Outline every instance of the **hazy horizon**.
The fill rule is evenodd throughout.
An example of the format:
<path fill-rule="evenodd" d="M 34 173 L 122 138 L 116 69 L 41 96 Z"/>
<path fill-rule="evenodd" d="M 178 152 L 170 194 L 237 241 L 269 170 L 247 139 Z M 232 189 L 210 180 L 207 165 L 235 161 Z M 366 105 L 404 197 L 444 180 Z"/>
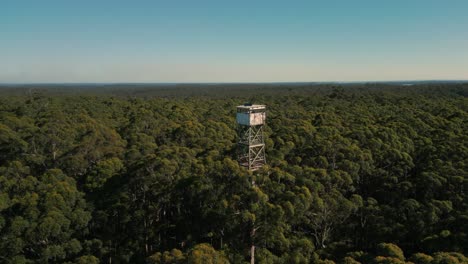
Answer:
<path fill-rule="evenodd" d="M 203 1 L 178 3 L 157 1 L 140 1 L 136 3 L 121 1 L 83 1 L 75 2 L 53 1 L 6 1 L 0 10 L 0 83 L 233 83 L 322 82 L 373 82 L 447 80 L 468 80 L 468 15 L 468 1 L 398 1 L 388 2 L 364 1 L 355 2 L 333 1 L 299 1 L 278 3 L 274 1 L 237 2 Z"/>
<path fill-rule="evenodd" d="M 233 85 L 240 84 L 238 85 L 249 84 L 274 84 L 272 85 L 291 84 L 303 85 L 310 84 L 314 85 L 329 84 L 349 84 L 382 83 L 382 84 L 401 83 L 415 84 L 422 83 L 468 83 L 468 79 L 464 80 L 448 79 L 442 79 L 440 80 L 382 80 L 368 81 L 364 80 L 360 81 L 296 81 L 260 82 L 262 81 L 252 82 L 0 82 L 0 86 L 6 86 L 11 85 L 15 86 L 42 85 L 63 85 L 65 86 L 70 85 L 70 86 L 79 85 L 138 85 L 200 85 L 204 84 L 209 85 L 216 85 L 220 84 Z"/>

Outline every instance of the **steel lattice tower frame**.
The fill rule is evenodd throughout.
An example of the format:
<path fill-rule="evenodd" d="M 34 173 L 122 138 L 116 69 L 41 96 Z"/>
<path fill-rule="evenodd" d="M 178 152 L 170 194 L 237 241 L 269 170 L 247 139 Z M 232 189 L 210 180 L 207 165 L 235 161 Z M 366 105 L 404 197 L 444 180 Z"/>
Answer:
<path fill-rule="evenodd" d="M 238 136 L 238 161 L 240 165 L 252 171 L 257 170 L 266 164 L 265 146 L 263 129 L 265 124 L 266 114 L 266 105 L 255 105 L 245 104 L 237 107 L 237 114 L 236 118 L 238 126 L 237 128 Z"/>

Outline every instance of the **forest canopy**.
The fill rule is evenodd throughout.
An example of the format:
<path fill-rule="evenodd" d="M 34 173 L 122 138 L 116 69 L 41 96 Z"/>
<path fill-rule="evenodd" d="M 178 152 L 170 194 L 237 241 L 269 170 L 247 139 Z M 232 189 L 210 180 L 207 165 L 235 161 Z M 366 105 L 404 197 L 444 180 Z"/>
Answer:
<path fill-rule="evenodd" d="M 249 263 L 253 244 L 256 263 L 468 263 L 468 133 L 468 83 L 440 83 L 407 85 L 406 84 L 271 84 L 161 85 L 67 86 L 29 85 L 0 87 L 0 263 Z M 236 160 L 236 106 L 247 102 L 267 104 L 266 151 L 268 164 L 258 171 L 251 172 L 239 166 Z"/>

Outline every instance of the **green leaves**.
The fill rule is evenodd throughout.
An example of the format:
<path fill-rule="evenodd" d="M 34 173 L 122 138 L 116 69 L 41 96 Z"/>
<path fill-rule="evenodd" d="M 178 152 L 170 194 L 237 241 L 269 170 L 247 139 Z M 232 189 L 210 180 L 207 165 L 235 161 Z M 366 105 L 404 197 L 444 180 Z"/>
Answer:
<path fill-rule="evenodd" d="M 91 217 L 86 210 L 83 195 L 76 188 L 75 181 L 58 170 L 50 170 L 38 177 L 26 176 L 27 170 L 23 169 L 19 163 L 14 163 L 9 167 L 0 169 L 3 174 L 0 178 L 7 184 L 0 185 L 1 192 L 5 198 L 9 200 L 1 213 L 4 218 L 1 235 L 0 250 L 4 252 L 4 257 L 47 261 L 52 260 L 57 261 L 69 258 L 79 253 L 82 248 L 79 240 L 73 237 L 78 237 L 83 231 Z"/>
<path fill-rule="evenodd" d="M 110 179 L 118 174 L 124 167 L 123 163 L 118 157 L 114 157 L 109 159 L 99 161 L 93 169 L 87 176 L 85 185 L 88 190 L 92 191 L 96 189 L 102 188 L 105 183 Z"/>
<path fill-rule="evenodd" d="M 399 260 L 404 261 L 405 259 L 403 252 L 398 246 L 391 243 L 381 243 L 377 245 L 377 254 L 380 256 L 386 257 L 395 258 Z"/>
<path fill-rule="evenodd" d="M 187 263 L 223 263 L 228 259 L 235 264 L 249 260 L 251 245 L 255 246 L 257 263 L 404 263 L 403 249 L 413 263 L 463 263 L 465 257 L 454 252 L 465 252 L 468 243 L 467 214 L 467 102 L 461 91 L 467 86 L 429 88 L 438 96 L 431 95 L 427 87 L 375 87 L 369 84 L 366 88 L 356 85 L 351 88 L 331 85 L 292 88 L 285 93 L 282 88 L 242 89 L 243 97 L 226 98 L 235 91 L 218 86 L 214 93 L 201 96 L 150 97 L 146 98 L 102 95 L 50 96 L 0 97 L 0 262 L 25 263 Z M 235 106 L 247 99 L 264 102 L 269 108 L 266 131 L 268 165 L 253 173 L 239 167 L 236 158 Z M 141 93 L 173 94 L 183 91 L 190 94 L 203 94 L 211 88 L 173 88 L 164 90 L 142 89 Z"/>
<path fill-rule="evenodd" d="M 0 123 L 0 165 L 6 161 L 12 159 L 16 157 L 27 148 L 27 144 L 18 134 L 13 131 L 8 127 Z"/>

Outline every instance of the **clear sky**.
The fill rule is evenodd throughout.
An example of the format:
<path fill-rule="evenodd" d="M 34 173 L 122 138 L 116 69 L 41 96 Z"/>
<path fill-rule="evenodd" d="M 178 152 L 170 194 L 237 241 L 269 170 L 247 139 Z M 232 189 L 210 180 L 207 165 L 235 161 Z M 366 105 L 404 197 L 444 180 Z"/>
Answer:
<path fill-rule="evenodd" d="M 433 79 L 468 79 L 468 0 L 393 0 L 389 1 L 367 0 L 292 1 L 220 0 L 213 1 L 195 0 L 137 1 L 69 0 L 0 0 L 0 82 L 241 82 L 324 81 L 428 80 Z"/>

